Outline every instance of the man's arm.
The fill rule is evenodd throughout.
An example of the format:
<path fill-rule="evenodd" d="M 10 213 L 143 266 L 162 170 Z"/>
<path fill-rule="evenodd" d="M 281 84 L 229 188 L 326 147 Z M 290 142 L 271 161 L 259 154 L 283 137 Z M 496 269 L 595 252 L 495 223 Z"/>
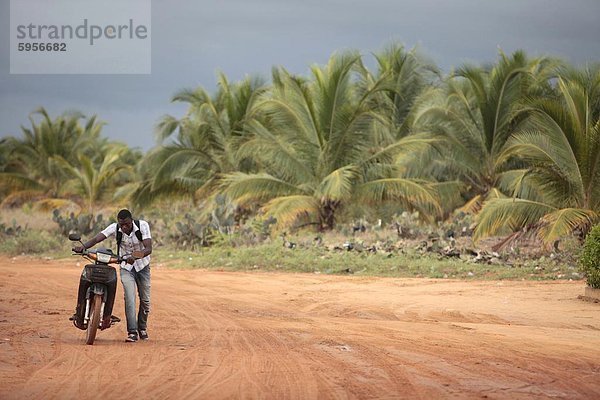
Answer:
<path fill-rule="evenodd" d="M 85 249 L 86 249 L 90 248 L 106 239 L 106 236 L 102 233 L 98 233 L 95 237 L 86 242 L 85 242 L 83 246 L 76 246 L 71 249 L 75 252 L 80 253 Z"/>
<path fill-rule="evenodd" d="M 152 242 L 151 238 L 147 238 L 142 241 L 144 248 L 142 251 L 143 255 L 144 258 L 152 253 Z M 133 264 L 135 261 L 135 259 L 133 255 L 132 255 L 125 261 L 129 264 Z"/>
<path fill-rule="evenodd" d="M 151 254 L 152 252 L 152 239 L 150 238 L 148 238 L 143 240 L 144 250 L 143 248 L 144 256 L 145 257 Z"/>
<path fill-rule="evenodd" d="M 139 228 L 141 232 L 142 238 L 142 242 L 144 249 L 143 248 L 144 258 L 152 253 L 152 242 L 149 225 L 146 221 L 142 220 L 140 220 L 140 224 Z"/>

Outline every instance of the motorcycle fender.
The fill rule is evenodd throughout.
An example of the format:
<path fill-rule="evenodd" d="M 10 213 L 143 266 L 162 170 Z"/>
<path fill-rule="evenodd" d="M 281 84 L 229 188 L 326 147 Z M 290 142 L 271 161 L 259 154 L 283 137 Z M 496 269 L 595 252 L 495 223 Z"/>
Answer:
<path fill-rule="evenodd" d="M 88 290 L 88 294 L 87 298 L 91 298 L 93 295 L 98 294 L 103 296 L 103 299 L 106 295 L 106 290 L 105 285 L 101 284 L 100 284 L 95 283 L 91 284 Z"/>

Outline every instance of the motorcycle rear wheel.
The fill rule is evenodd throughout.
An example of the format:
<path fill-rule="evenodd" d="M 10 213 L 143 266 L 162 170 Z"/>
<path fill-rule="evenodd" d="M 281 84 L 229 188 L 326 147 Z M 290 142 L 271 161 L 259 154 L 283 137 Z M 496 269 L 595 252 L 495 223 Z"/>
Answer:
<path fill-rule="evenodd" d="M 91 313 L 90 318 L 88 322 L 86 333 L 86 344 L 93 345 L 99 325 L 100 319 L 100 312 L 102 301 L 102 296 L 99 294 L 95 294 L 92 300 L 91 309 Z"/>

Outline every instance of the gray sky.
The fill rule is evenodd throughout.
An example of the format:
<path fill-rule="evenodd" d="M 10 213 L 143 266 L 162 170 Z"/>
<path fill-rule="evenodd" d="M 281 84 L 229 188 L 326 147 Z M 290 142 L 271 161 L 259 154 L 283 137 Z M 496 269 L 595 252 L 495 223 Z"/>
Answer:
<path fill-rule="evenodd" d="M 67 110 L 79 110 L 88 115 L 94 114 L 107 123 L 102 133 L 109 138 L 122 141 L 146 151 L 155 145 L 153 127 L 162 115 L 169 114 L 179 117 L 185 112 L 185 106 L 170 103 L 171 96 L 180 89 L 202 86 L 214 92 L 217 71 L 223 71 L 231 82 L 250 74 L 269 78 L 272 65 L 280 65 L 293 72 L 306 74 L 313 63 L 324 64 L 333 52 L 348 49 L 357 49 L 369 60 L 371 54 L 396 41 L 411 49 L 414 45 L 446 71 L 467 62 L 478 64 L 495 61 L 499 47 L 506 53 L 523 48 L 530 56 L 547 55 L 559 57 L 577 65 L 600 61 L 600 0 L 333 0 L 152 0 L 152 75 L 9 75 L 9 0 L 0 0 L 0 21 L 2 28 L 0 47 L 0 137 L 21 136 L 20 125 L 29 126 L 28 114 L 42 105 L 53 117 Z"/>

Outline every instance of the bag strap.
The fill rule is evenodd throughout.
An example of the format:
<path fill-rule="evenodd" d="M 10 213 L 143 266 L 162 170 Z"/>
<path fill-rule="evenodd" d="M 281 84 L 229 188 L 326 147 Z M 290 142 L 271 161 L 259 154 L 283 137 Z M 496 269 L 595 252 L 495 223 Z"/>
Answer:
<path fill-rule="evenodd" d="M 123 233 L 122 232 L 119 225 L 117 224 L 116 240 L 117 242 L 117 255 L 120 256 L 120 247 L 122 240 Z M 143 242 L 142 235 L 140 228 L 140 220 L 134 220 L 135 225 L 139 228 L 135 232 L 136 236 L 140 242 Z"/>

